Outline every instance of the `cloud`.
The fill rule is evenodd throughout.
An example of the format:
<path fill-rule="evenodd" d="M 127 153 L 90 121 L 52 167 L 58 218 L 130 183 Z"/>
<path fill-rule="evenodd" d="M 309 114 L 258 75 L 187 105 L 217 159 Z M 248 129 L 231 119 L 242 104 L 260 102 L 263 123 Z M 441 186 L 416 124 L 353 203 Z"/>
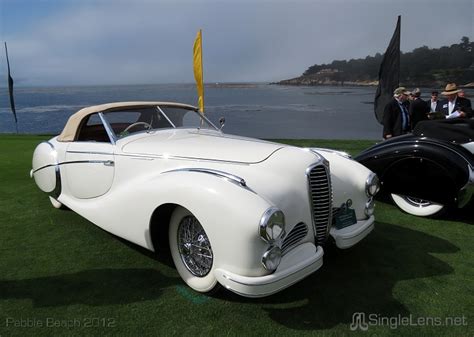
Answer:
<path fill-rule="evenodd" d="M 145 1 L 101 1 L 70 2 L 68 6 L 28 23 L 28 27 L 3 37 L 8 40 L 11 61 L 17 83 L 31 85 L 54 84 L 124 84 L 192 82 L 192 45 L 197 30 L 203 28 L 205 81 L 214 82 L 237 81 L 273 81 L 298 75 L 315 63 L 328 63 L 335 59 L 358 58 L 384 51 L 393 32 L 397 15 L 402 13 L 402 49 L 406 51 L 422 45 L 434 47 L 458 42 L 462 35 L 472 36 L 472 1 L 457 0 L 450 3 L 450 8 L 457 13 L 455 19 L 447 20 L 448 13 L 439 9 L 447 5 L 438 1 L 350 1 Z"/>

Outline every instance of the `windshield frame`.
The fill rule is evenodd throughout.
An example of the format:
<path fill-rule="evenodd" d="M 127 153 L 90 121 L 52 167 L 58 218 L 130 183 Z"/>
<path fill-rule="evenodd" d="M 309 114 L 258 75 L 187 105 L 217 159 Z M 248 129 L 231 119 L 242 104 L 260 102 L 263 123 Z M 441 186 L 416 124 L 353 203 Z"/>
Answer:
<path fill-rule="evenodd" d="M 213 123 L 203 114 L 193 109 L 189 109 L 182 107 L 177 108 L 179 109 L 186 110 L 197 115 L 200 119 L 200 126 L 194 127 L 176 126 L 162 108 L 166 107 L 164 104 L 163 106 L 157 105 L 150 105 L 149 108 L 154 107 L 157 113 L 161 114 L 167 121 L 170 125 L 170 127 L 154 128 L 150 128 L 143 130 L 131 133 L 120 137 L 113 129 L 106 116 L 106 114 L 113 113 L 115 110 L 109 111 L 105 110 L 103 111 L 99 111 L 98 114 L 103 125 L 106 131 L 111 143 L 115 145 L 118 140 L 123 139 L 129 136 L 144 133 L 148 133 L 155 132 L 160 130 L 179 129 L 181 128 L 186 129 L 193 129 L 202 130 L 200 129 L 208 130 L 206 129 L 222 132 L 217 126 Z M 132 108 L 127 107 L 122 110 L 124 112 L 128 110 L 132 111 Z M 202 128 L 205 123 L 209 127 Z"/>

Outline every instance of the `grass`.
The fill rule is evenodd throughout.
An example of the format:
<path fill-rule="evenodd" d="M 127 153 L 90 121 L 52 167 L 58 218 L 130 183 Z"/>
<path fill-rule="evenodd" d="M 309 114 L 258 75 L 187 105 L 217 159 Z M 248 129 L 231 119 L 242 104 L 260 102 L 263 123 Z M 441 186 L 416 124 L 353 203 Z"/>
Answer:
<path fill-rule="evenodd" d="M 222 292 L 212 298 L 194 293 L 185 286 L 170 263 L 165 260 L 159 262 L 149 253 L 103 231 L 73 212 L 53 209 L 46 196 L 38 190 L 29 176 L 32 153 L 37 143 L 48 137 L 1 135 L 0 143 L 0 336 L 48 336 L 119 335 L 128 336 L 151 335 L 206 335 L 366 336 L 474 336 L 474 214 L 472 206 L 452 213 L 449 217 L 437 220 L 418 218 L 405 214 L 389 204 L 378 202 L 376 212 L 376 228 L 362 243 L 350 250 L 340 251 L 330 247 L 326 251 L 324 267 L 301 282 L 273 296 L 261 299 L 246 299 L 228 292 Z M 368 141 L 306 141 L 284 141 L 298 145 L 336 148 L 355 154 L 374 142 Z M 350 331 L 352 317 L 355 312 L 370 314 L 371 322 L 382 321 L 383 325 L 370 325 L 368 331 Z M 398 319 L 411 320 L 419 326 L 395 326 Z M 433 319 L 447 319 L 459 325 L 439 326 Z M 417 320 L 432 316 L 431 325 L 423 326 Z"/>

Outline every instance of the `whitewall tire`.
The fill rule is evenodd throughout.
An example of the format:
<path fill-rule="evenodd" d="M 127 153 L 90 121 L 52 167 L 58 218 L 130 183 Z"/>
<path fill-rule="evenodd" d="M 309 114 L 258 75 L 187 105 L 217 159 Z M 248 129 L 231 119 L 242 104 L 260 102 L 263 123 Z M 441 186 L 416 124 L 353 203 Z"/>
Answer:
<path fill-rule="evenodd" d="M 440 213 L 445 209 L 445 205 L 417 198 L 414 198 L 407 196 L 395 194 L 390 194 L 394 202 L 399 208 L 408 213 L 417 216 L 433 216 Z"/>
<path fill-rule="evenodd" d="M 203 293 L 211 292 L 218 287 L 217 280 L 214 275 L 214 255 L 212 251 L 211 243 L 204 229 L 195 216 L 185 208 L 181 207 L 177 207 L 171 216 L 169 228 L 169 244 L 172 257 L 178 273 L 187 285 L 196 291 Z"/>
<path fill-rule="evenodd" d="M 53 207 L 57 209 L 67 209 L 67 207 L 63 204 L 54 198 L 50 196 L 49 199 Z"/>

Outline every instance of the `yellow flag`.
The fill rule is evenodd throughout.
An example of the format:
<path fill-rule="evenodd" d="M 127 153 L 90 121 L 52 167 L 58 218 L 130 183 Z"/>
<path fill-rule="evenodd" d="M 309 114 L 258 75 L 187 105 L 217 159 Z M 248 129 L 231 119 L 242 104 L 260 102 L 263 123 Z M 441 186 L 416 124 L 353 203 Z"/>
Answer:
<path fill-rule="evenodd" d="M 198 106 L 202 114 L 204 114 L 204 93 L 203 78 L 202 55 L 202 32 L 203 31 L 199 30 L 196 37 L 193 48 L 193 59 L 194 75 L 197 87 L 198 99 Z"/>

